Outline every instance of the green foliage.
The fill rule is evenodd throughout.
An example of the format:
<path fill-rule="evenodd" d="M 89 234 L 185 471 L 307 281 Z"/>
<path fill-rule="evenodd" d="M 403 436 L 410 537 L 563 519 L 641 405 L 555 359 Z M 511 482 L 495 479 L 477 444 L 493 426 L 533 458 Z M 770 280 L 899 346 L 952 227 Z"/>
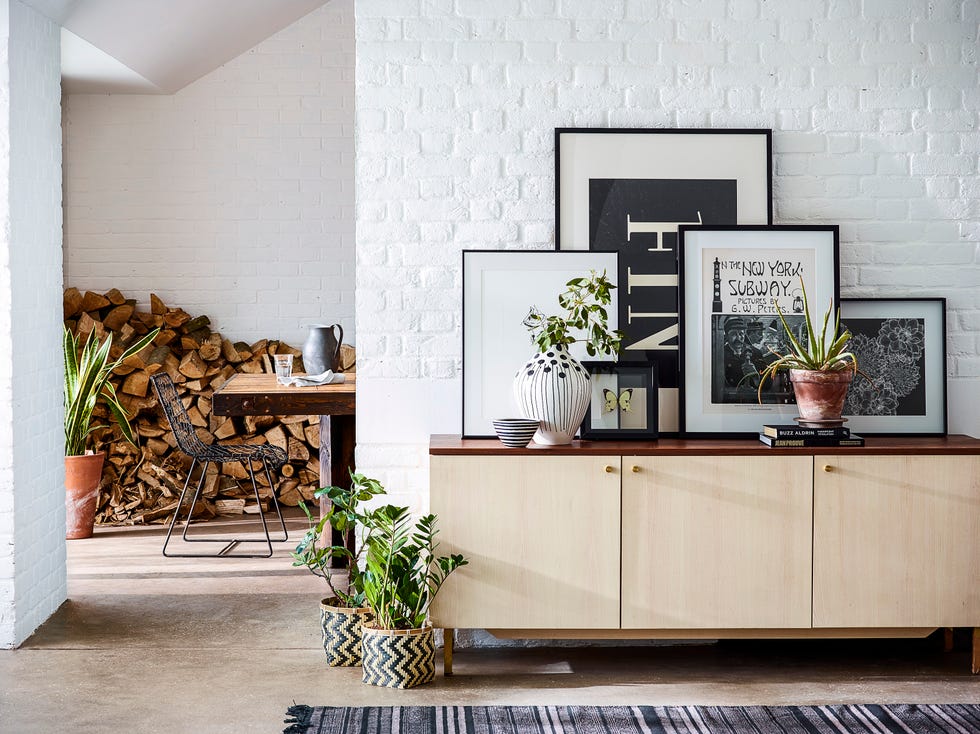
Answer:
<path fill-rule="evenodd" d="M 65 455 L 72 456 L 84 454 L 88 436 L 102 425 L 93 425 L 92 418 L 95 407 L 100 400 L 105 402 L 126 440 L 134 444 L 132 429 L 125 411 L 119 401 L 114 387 L 109 380 L 111 373 L 124 361 L 147 347 L 159 333 L 159 329 L 154 330 L 134 343 L 115 360 L 110 362 L 109 357 L 113 338 L 107 337 L 100 345 L 94 333 L 90 332 L 79 354 L 79 342 L 66 326 L 63 335 L 63 349 L 65 365 L 64 401 L 65 413 Z"/>
<path fill-rule="evenodd" d="M 827 333 L 833 306 L 832 301 L 824 315 L 822 328 L 819 334 L 814 329 L 802 276 L 800 279 L 803 297 L 806 332 L 806 345 L 801 345 L 788 325 L 777 303 L 776 310 L 789 341 L 789 351 L 784 355 L 770 347 L 770 351 L 778 358 L 761 370 L 758 392 L 759 403 L 762 403 L 762 387 L 767 379 L 772 379 L 779 371 L 794 369 L 826 372 L 848 370 L 859 373 L 856 356 L 852 352 L 846 351 L 846 347 L 852 336 L 849 330 L 840 331 L 840 309 L 837 309 L 833 330 Z"/>
<path fill-rule="evenodd" d="M 333 595 L 343 607 L 357 608 L 365 606 L 363 575 L 360 569 L 360 557 L 368 536 L 361 537 L 358 549 L 353 553 L 348 549 L 354 545 L 356 531 L 359 526 L 369 533 L 368 515 L 359 507 L 374 497 L 386 493 L 379 480 L 368 478 L 359 473 L 351 472 L 351 488 L 328 486 L 315 491 L 314 497 L 318 499 L 327 497 L 332 505 L 318 522 L 302 500 L 299 504 L 311 525 L 292 554 L 294 567 L 304 566 L 312 573 L 325 579 Z M 339 586 L 335 585 L 332 573 L 332 561 L 336 558 L 344 559 L 346 570 L 346 584 Z M 332 545 L 332 529 L 340 532 L 343 538 L 343 545 Z M 324 546 L 320 543 L 325 536 L 329 544 Z"/>
<path fill-rule="evenodd" d="M 543 352 L 553 347 L 569 345 L 576 342 L 585 342 L 589 356 L 600 354 L 612 354 L 618 352 L 624 333 L 618 330 L 609 331 L 607 323 L 608 317 L 606 308 L 611 302 L 611 292 L 615 287 L 607 278 L 604 270 L 601 275 L 592 270 L 588 278 L 581 277 L 570 280 L 567 284 L 567 290 L 558 296 L 559 305 L 565 312 L 563 316 L 546 316 L 533 305 L 523 323 L 530 333 L 539 350 Z M 575 338 L 572 333 L 577 330 L 585 335 L 581 338 Z"/>
<path fill-rule="evenodd" d="M 417 629 L 424 625 L 430 605 L 447 577 L 460 566 L 467 565 L 468 561 L 460 554 L 436 557 L 436 516 L 431 514 L 422 517 L 414 526 L 408 508 L 386 505 L 370 513 L 371 534 L 367 542 L 366 568 L 364 576 L 364 592 L 375 619 L 375 624 L 382 629 Z"/>

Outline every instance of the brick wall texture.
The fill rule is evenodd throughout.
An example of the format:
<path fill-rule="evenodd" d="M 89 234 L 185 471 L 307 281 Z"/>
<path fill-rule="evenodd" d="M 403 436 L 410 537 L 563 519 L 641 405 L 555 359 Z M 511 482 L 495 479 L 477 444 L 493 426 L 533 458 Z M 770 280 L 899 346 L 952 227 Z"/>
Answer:
<path fill-rule="evenodd" d="M 358 0 L 356 7 L 356 76 L 357 314 L 359 349 L 359 467 L 382 477 L 419 507 L 426 504 L 428 434 L 460 431 L 461 248 L 552 248 L 554 239 L 553 127 L 560 126 L 773 128 L 774 134 L 774 218 L 776 223 L 837 223 L 841 225 L 842 293 L 847 296 L 945 296 L 948 300 L 951 428 L 979 433 L 980 230 L 978 30 L 980 5 L 972 0 L 505 0 Z"/>
<path fill-rule="evenodd" d="M 65 104 L 65 283 L 101 293 L 114 286 L 147 305 L 150 291 L 194 314 L 208 314 L 218 330 L 235 339 L 279 338 L 301 346 L 310 323 L 342 323 L 347 341 L 354 342 L 354 198 L 353 187 L 354 61 L 353 0 L 334 0 L 173 95 L 68 95 Z"/>
<path fill-rule="evenodd" d="M 0 439 L 0 647 L 11 647 L 25 640 L 66 598 L 63 444 L 63 367 L 61 359 L 61 186 L 60 35 L 58 26 L 16 0 L 0 2 L 0 16 L 4 16 L 6 53 L 0 68 L 0 292 Z"/>

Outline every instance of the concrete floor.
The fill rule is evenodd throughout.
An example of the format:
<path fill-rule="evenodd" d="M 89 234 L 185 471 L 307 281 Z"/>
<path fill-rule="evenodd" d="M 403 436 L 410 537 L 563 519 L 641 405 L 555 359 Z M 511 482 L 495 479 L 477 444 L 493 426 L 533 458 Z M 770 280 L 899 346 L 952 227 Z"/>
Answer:
<path fill-rule="evenodd" d="M 734 642 L 623 648 L 558 648 L 457 650 L 454 676 L 411 691 L 394 691 L 362 685 L 359 669 L 328 669 L 319 642 L 317 606 L 323 582 L 292 566 L 284 543 L 274 558 L 262 560 L 166 560 L 158 554 L 163 539 L 157 529 L 102 530 L 91 540 L 69 541 L 69 601 L 18 651 L 0 651 L 0 733 L 15 734 L 38 732 L 253 732 L 280 733 L 284 711 L 292 702 L 329 705 L 542 704 L 782 704 L 870 702 L 980 702 L 980 676 L 970 676 L 966 651 L 943 654 L 934 640 L 855 642 Z"/>

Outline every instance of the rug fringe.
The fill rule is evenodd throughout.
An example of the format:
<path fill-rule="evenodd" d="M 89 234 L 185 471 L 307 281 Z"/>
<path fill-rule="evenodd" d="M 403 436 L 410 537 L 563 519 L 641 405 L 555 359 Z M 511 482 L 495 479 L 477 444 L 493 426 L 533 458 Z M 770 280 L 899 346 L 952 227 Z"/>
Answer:
<path fill-rule="evenodd" d="M 286 714 L 288 718 L 284 719 L 284 723 L 291 724 L 287 728 L 283 730 L 283 734 L 304 734 L 311 727 L 311 718 L 314 710 L 312 706 L 294 704 L 288 708 Z"/>

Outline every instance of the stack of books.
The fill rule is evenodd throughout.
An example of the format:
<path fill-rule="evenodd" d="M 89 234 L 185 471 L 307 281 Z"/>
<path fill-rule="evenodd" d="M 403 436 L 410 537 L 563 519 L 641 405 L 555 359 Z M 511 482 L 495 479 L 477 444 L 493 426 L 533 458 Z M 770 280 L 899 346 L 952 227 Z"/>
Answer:
<path fill-rule="evenodd" d="M 799 447 L 864 447 L 864 439 L 851 433 L 847 427 L 821 428 L 806 427 L 792 424 L 790 425 L 765 425 L 759 436 L 760 441 L 768 446 L 776 448 Z"/>

